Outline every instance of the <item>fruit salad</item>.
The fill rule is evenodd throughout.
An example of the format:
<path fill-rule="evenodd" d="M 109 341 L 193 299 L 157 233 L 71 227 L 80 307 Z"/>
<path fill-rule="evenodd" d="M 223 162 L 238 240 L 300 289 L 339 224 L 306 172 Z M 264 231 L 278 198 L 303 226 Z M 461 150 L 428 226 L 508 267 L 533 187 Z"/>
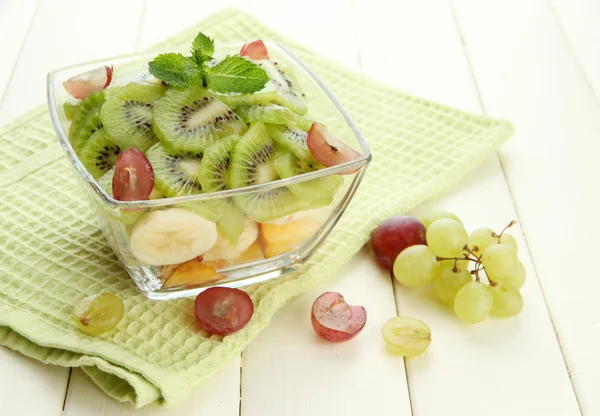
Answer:
<path fill-rule="evenodd" d="M 63 105 L 64 114 L 70 121 L 68 137 L 72 149 L 87 172 L 108 195 L 118 201 L 142 202 L 136 207 L 124 206 L 112 211 L 106 229 L 119 257 L 128 270 L 150 271 L 158 279 L 161 290 L 208 286 L 227 280 L 226 270 L 288 255 L 322 232 L 334 209 L 343 210 L 357 172 L 365 163 L 321 174 L 317 171 L 364 159 L 363 154 L 349 145 L 309 110 L 309 100 L 291 66 L 280 60 L 272 59 L 262 40 L 247 41 L 238 53 L 221 56 L 216 53 L 214 40 L 199 32 L 192 44 L 190 57 L 179 53 L 160 53 L 147 62 L 146 71 L 119 83 L 116 68 L 109 64 L 74 76 L 61 83 L 70 97 Z M 209 194 L 215 198 L 180 198 L 176 204 L 147 204 L 143 202 Z M 231 192 L 248 188 L 248 192 Z"/>

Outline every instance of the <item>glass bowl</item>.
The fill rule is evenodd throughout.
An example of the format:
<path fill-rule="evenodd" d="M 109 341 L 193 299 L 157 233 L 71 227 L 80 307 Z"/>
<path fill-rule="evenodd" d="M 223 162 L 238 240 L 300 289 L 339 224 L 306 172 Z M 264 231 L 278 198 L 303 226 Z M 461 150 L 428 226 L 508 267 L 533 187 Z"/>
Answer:
<path fill-rule="evenodd" d="M 77 74 L 105 65 L 114 65 L 113 80 L 109 88 L 141 80 L 148 74 L 147 65 L 158 53 L 136 54 L 81 64 L 55 70 L 48 74 L 48 102 L 51 118 L 61 145 L 74 170 L 82 191 L 82 198 L 88 201 L 96 214 L 100 228 L 118 258 L 137 286 L 148 298 L 162 300 L 193 296 L 211 286 L 238 287 L 279 277 L 298 268 L 317 249 L 337 223 L 361 182 L 372 156 L 367 144 L 348 114 L 319 78 L 296 57 L 281 44 L 266 42 L 271 58 L 284 65 L 293 72 L 308 101 L 309 111 L 307 116 L 324 124 L 331 133 L 364 156 L 350 162 L 271 182 L 223 191 L 186 196 L 138 201 L 117 201 L 91 176 L 80 161 L 68 138 L 69 125 L 63 105 L 72 99 L 61 85 L 64 81 Z M 168 215 L 184 213 L 185 221 L 195 224 L 198 216 L 217 230 L 217 246 L 222 238 L 220 230 L 239 219 L 240 201 L 254 201 L 308 186 L 318 186 L 325 178 L 334 178 L 339 185 L 333 198 L 283 206 L 283 215 L 276 218 L 267 217 L 251 209 L 252 203 L 244 203 L 246 215 L 241 214 L 250 237 L 245 241 L 256 240 L 245 250 L 234 258 L 231 250 L 227 254 L 203 252 L 173 264 L 140 255 L 139 248 L 142 224 L 148 224 L 151 217 L 166 214 L 156 212 L 170 210 Z M 199 228 L 190 224 L 190 232 L 183 237 L 196 241 L 214 241 L 214 232 L 200 233 Z M 240 42 L 217 46 L 219 55 L 237 53 L 244 43 Z"/>

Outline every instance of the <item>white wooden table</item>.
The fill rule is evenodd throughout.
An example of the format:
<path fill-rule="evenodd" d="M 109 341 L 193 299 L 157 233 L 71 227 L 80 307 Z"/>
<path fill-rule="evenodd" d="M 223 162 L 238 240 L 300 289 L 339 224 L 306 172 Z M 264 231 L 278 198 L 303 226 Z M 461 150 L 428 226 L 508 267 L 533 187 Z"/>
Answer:
<path fill-rule="evenodd" d="M 525 308 L 516 320 L 490 320 L 475 326 L 466 325 L 419 293 L 393 286 L 388 276 L 376 267 L 367 251 L 359 254 L 338 276 L 284 308 L 246 351 L 184 403 L 168 410 L 145 408 L 136 413 L 131 406 L 108 399 L 78 370 L 45 366 L 0 346 L 0 414 L 7 415 L 116 415 L 135 414 L 253 416 L 274 415 L 558 415 L 600 415 L 600 279 L 598 275 L 598 222 L 600 130 L 600 3 L 596 0 L 433 0 L 419 1 L 347 0 L 331 2 L 320 0 L 287 1 L 145 0 L 60 1 L 0 0 L 0 126 L 45 100 L 45 74 L 53 68 L 77 62 L 141 50 L 186 27 L 219 8 L 232 4 L 251 12 L 277 30 L 318 51 L 383 82 L 470 111 L 509 118 L 517 128 L 514 138 L 457 186 L 427 206 L 445 207 L 459 215 L 470 229 L 485 225 L 500 228 L 513 218 L 520 220 L 515 232 L 529 277 L 523 289 Z M 350 302 L 365 305 L 370 319 L 364 331 L 351 342 L 335 345 L 316 342 L 306 316 L 313 299 L 324 290 L 340 291 Z M 420 317 L 432 327 L 434 341 L 425 356 L 407 360 L 389 355 L 380 341 L 380 325 L 397 313 Z"/>

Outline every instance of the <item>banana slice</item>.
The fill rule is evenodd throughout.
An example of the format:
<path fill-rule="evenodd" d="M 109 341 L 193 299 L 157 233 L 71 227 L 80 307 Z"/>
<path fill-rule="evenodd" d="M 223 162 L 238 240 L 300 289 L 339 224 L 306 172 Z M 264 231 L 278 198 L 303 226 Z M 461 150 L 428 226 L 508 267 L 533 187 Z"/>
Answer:
<path fill-rule="evenodd" d="M 166 210 L 154 211 L 148 214 L 137 223 L 132 232 L 130 240 L 130 250 L 135 257 L 147 264 L 158 266 L 165 265 L 183 263 L 203 254 L 214 246 L 217 240 L 216 224 L 188 210 L 179 208 L 171 208 Z"/>
<path fill-rule="evenodd" d="M 256 222 L 249 217 L 246 216 L 243 230 L 236 245 L 232 245 L 227 238 L 221 235 L 218 236 L 217 241 L 213 248 L 206 252 L 203 256 L 204 260 L 210 261 L 220 259 L 231 260 L 236 258 L 243 253 L 256 241 L 258 234 L 258 226 Z"/>

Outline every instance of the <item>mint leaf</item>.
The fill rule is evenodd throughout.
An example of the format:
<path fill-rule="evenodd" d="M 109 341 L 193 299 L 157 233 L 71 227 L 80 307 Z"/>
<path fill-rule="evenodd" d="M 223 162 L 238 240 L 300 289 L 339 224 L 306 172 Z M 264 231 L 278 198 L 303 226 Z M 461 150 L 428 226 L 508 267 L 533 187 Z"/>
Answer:
<path fill-rule="evenodd" d="M 190 87 L 197 84 L 201 84 L 203 79 L 204 72 L 195 62 L 192 58 L 187 58 L 180 54 L 176 53 L 165 53 L 157 56 L 154 60 L 149 63 L 149 72 L 157 78 L 172 86 L 183 87 Z"/>
<path fill-rule="evenodd" d="M 198 66 L 202 66 L 204 62 L 205 62 L 211 59 L 214 52 L 214 40 L 200 32 L 193 41 L 192 46 L 192 54 Z"/>
<path fill-rule="evenodd" d="M 216 92 L 225 93 L 235 92 L 236 93 L 252 93 L 261 90 L 269 80 L 269 77 L 263 69 L 250 61 L 237 55 L 233 56 L 228 56 L 216 65 L 207 69 L 206 80 L 208 88 Z"/>

